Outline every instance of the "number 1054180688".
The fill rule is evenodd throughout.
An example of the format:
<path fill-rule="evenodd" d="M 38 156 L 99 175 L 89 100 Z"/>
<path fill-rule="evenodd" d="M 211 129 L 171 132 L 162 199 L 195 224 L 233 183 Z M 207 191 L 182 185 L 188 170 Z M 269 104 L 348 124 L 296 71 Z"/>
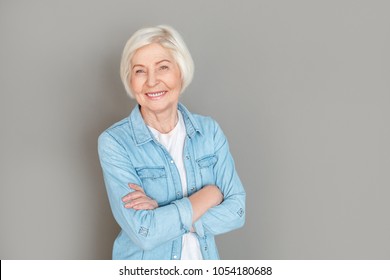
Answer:
<path fill-rule="evenodd" d="M 238 275 L 236 276 L 243 275 L 264 275 L 262 276 L 268 275 L 272 275 L 272 267 L 213 267 L 213 275 Z"/>

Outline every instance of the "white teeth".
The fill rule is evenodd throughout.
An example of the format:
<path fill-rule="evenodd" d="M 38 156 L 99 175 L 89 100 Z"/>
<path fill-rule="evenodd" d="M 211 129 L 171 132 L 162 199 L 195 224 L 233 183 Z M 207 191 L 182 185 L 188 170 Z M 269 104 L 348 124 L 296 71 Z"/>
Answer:
<path fill-rule="evenodd" d="M 153 97 L 157 97 L 162 95 L 166 92 L 163 91 L 161 92 L 151 93 L 147 93 L 148 96 Z"/>

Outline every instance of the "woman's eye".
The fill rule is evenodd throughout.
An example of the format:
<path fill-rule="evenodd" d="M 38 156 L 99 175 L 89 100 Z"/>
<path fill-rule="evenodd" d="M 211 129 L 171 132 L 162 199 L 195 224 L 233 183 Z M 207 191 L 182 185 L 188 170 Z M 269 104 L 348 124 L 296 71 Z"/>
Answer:
<path fill-rule="evenodd" d="M 169 67 L 165 65 L 161 65 L 163 66 L 160 66 L 160 70 L 165 70 L 169 69 Z"/>
<path fill-rule="evenodd" d="M 138 69 L 134 72 L 137 74 L 144 73 L 144 70 L 140 69 Z"/>

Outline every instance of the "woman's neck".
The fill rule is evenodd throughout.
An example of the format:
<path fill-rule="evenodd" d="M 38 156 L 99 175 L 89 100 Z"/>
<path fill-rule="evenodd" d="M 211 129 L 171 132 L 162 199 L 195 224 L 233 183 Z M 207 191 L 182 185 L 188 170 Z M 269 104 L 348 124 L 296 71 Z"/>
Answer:
<path fill-rule="evenodd" d="M 146 124 L 151 127 L 164 134 L 168 133 L 174 129 L 178 121 L 178 116 L 177 107 L 173 108 L 169 110 L 165 110 L 162 112 L 155 112 L 147 110 L 146 110 L 141 107 L 141 114 Z"/>

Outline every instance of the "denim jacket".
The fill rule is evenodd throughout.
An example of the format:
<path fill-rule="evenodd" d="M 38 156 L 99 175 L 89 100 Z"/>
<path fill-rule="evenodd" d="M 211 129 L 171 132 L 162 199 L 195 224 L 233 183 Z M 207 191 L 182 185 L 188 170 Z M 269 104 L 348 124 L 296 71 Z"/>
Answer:
<path fill-rule="evenodd" d="M 245 220 L 245 192 L 236 171 L 227 141 L 221 129 L 215 121 L 210 118 L 190 113 L 180 102 L 177 109 L 182 113 L 187 133 L 183 150 L 184 163 L 187 176 L 188 196 L 205 186 L 210 184 L 218 186 L 223 194 L 224 199 L 221 204 L 208 210 L 196 223 L 192 225 L 192 207 L 188 197 L 183 197 L 181 183 L 178 171 L 175 164 L 167 150 L 155 139 L 143 120 L 138 105 L 134 108 L 129 117 L 122 120 L 113 125 L 100 135 L 98 141 L 98 151 L 109 200 L 114 217 L 122 229 L 114 242 L 113 251 L 113 259 L 181 259 L 182 235 L 189 232 L 192 226 L 196 232 L 204 259 L 219 259 L 214 236 L 242 227 Z M 125 208 L 121 198 L 133 190 L 128 187 L 128 183 L 133 183 L 142 187 L 147 195 L 158 202 L 159 207 L 153 210 L 137 210 Z"/>

